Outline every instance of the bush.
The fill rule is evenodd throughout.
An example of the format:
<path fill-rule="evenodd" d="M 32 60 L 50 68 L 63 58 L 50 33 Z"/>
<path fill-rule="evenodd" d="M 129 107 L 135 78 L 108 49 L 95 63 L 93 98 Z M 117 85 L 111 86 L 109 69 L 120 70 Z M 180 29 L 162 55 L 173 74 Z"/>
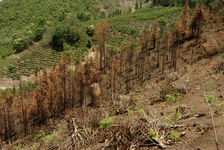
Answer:
<path fill-rule="evenodd" d="M 16 50 L 16 53 L 22 52 L 27 46 L 27 44 L 26 40 L 25 40 L 21 38 L 18 38 L 14 40 L 13 43 L 13 49 Z"/>
<path fill-rule="evenodd" d="M 43 37 L 44 32 L 44 28 L 40 27 L 37 27 L 35 31 L 34 32 L 34 41 L 38 41 L 42 39 Z"/>
<path fill-rule="evenodd" d="M 79 11 L 76 16 L 77 16 L 77 18 L 81 21 L 86 21 L 90 20 L 90 15 L 85 12 Z"/>
<path fill-rule="evenodd" d="M 93 36 L 95 32 L 95 26 L 93 25 L 89 25 L 91 26 L 88 26 L 86 30 L 86 34 L 89 36 Z"/>
<path fill-rule="evenodd" d="M 67 29 L 65 32 L 65 36 L 64 34 L 65 38 L 65 41 L 69 43 L 71 45 L 76 44 L 74 43 L 80 42 L 78 41 L 82 38 L 81 37 L 79 33 L 74 31 L 70 29 Z"/>
<path fill-rule="evenodd" d="M 61 27 L 57 27 L 53 33 L 52 36 L 52 48 L 56 50 L 63 50 L 63 46 L 65 42 L 66 42 L 71 45 L 75 44 L 75 43 L 79 42 L 79 41 L 81 38 L 80 34 L 77 32 L 76 32 L 69 28 Z"/>
<path fill-rule="evenodd" d="M 65 30 L 61 27 L 57 27 L 53 33 L 52 36 L 52 48 L 56 50 L 63 50 L 63 45 L 65 41 L 64 37 L 65 33 Z"/>

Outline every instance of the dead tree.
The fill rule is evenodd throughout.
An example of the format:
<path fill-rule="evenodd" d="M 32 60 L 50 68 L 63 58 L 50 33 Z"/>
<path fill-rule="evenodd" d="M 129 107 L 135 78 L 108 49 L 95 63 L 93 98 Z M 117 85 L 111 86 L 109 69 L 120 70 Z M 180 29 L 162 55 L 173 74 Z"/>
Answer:
<path fill-rule="evenodd" d="M 194 37 L 199 37 L 200 31 L 203 24 L 206 20 L 208 17 L 208 15 L 206 11 L 205 7 L 202 3 L 198 5 L 197 5 L 194 11 L 191 22 L 190 26 L 191 30 L 191 36 Z"/>
<path fill-rule="evenodd" d="M 100 69 L 101 71 L 104 70 L 104 75 L 105 74 L 106 64 L 106 54 L 105 43 L 108 38 L 109 38 L 110 30 L 110 25 L 106 23 L 101 23 L 103 24 L 97 24 L 95 35 L 96 36 L 94 36 L 97 42 L 97 45 L 99 45 L 100 57 Z M 104 66 L 104 69 L 103 68 Z"/>
<path fill-rule="evenodd" d="M 173 34 L 173 38 L 172 53 L 172 65 L 174 69 L 175 72 L 177 68 L 176 64 L 177 66 L 177 48 L 181 41 L 182 33 L 182 24 L 179 22 L 177 22 L 174 28 Z"/>
<path fill-rule="evenodd" d="M 183 28 L 182 33 L 182 40 L 186 39 L 188 37 L 189 31 L 189 6 L 187 1 L 184 6 L 182 20 L 182 24 Z"/>

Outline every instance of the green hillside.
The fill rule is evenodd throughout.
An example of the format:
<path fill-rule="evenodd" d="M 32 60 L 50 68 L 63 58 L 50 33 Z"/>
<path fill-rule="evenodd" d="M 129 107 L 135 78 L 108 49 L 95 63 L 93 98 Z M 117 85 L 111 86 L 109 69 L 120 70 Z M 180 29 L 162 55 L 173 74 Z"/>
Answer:
<path fill-rule="evenodd" d="M 0 45 L 0 76 L 18 79 L 23 75 L 28 76 L 34 73 L 34 70 L 49 67 L 60 59 L 63 52 L 72 54 L 74 58 L 78 56 L 80 58 L 87 49 L 88 51 L 87 44 L 92 44 L 93 37 L 86 34 L 86 29 L 91 25 L 95 25 L 100 22 L 105 21 L 111 24 L 111 37 L 108 39 L 107 44 L 108 49 L 119 49 L 122 42 L 128 40 L 127 36 L 138 37 L 145 27 L 152 25 L 155 19 L 158 20 L 162 28 L 160 34 L 162 34 L 173 26 L 180 15 L 181 9 L 180 7 L 169 7 L 165 8 L 157 7 L 153 7 L 151 3 L 145 3 L 143 7 L 138 9 L 134 12 L 128 12 L 124 13 L 124 10 L 113 16 L 108 16 L 111 10 L 120 9 L 123 4 L 125 9 L 136 2 L 132 0 L 126 1 L 127 5 L 123 2 L 106 0 L 108 1 L 76 0 L 78 1 L 69 0 L 65 1 L 53 0 L 37 1 L 39 0 L 5 0 L 0 5 L 0 9 L 2 12 L 0 15 L 0 36 L 1 40 Z M 59 34 L 63 34 L 68 37 L 55 42 L 62 42 L 62 49 L 58 51 L 59 50 L 52 49 L 52 36 L 54 35 L 58 36 Z M 71 42 L 65 40 L 68 38 L 73 38 Z M 56 46 L 57 48 L 61 46 Z"/>
<path fill-rule="evenodd" d="M 24 38 L 28 42 L 33 41 L 35 30 L 38 26 L 44 26 L 44 30 L 47 32 L 51 32 L 51 29 L 58 25 L 71 24 L 76 26 L 80 26 L 80 21 L 76 18 L 77 13 L 83 13 L 87 19 L 93 19 L 98 17 L 99 8 L 98 5 L 97 0 L 93 1 L 89 0 L 75 0 L 77 1 L 69 0 L 65 1 L 55 0 L 40 0 L 42 1 L 36 0 L 6 0 L 0 3 L 0 9 L 1 10 L 0 17 L 0 36 L 1 40 L 0 47 L 0 56 L 5 57 L 13 53 L 12 46 L 13 40 L 17 38 Z"/>

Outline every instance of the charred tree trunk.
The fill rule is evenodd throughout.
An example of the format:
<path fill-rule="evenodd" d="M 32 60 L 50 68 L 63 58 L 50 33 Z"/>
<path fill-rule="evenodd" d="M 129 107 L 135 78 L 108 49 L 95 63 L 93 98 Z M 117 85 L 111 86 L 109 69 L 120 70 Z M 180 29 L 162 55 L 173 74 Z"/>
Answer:
<path fill-rule="evenodd" d="M 158 40 L 157 42 L 157 46 L 156 44 L 157 48 L 157 66 L 159 69 L 160 65 L 160 44 Z"/>
<path fill-rule="evenodd" d="M 162 75 L 164 73 L 165 67 L 165 49 L 163 49 L 162 52 L 162 58 L 163 56 L 162 65 Z"/>
<path fill-rule="evenodd" d="M 6 109 L 5 106 L 7 105 L 4 105 L 3 116 L 4 114 L 4 136 L 3 134 L 4 138 L 3 136 L 4 141 L 7 141 L 9 137 L 8 129 L 7 124 L 6 110 L 4 109 Z"/>

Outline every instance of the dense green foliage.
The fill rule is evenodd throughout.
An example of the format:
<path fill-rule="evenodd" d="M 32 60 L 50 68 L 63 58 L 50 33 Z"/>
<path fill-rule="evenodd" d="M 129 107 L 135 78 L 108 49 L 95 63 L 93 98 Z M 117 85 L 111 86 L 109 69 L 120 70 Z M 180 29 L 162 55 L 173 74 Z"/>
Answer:
<path fill-rule="evenodd" d="M 15 39 L 13 42 L 13 47 L 16 51 L 17 53 L 21 52 L 25 47 L 26 49 L 27 44 L 26 40 L 25 40 L 21 38 L 17 38 L 19 39 Z"/>
<path fill-rule="evenodd" d="M 52 36 L 52 48 L 58 50 L 63 50 L 64 48 L 64 43 L 69 43 L 67 44 L 73 45 L 78 42 L 79 42 L 80 38 L 81 38 L 79 33 L 78 32 L 73 30 L 70 28 L 61 27 L 57 27 L 53 33 Z"/>
<path fill-rule="evenodd" d="M 15 48 L 17 50 L 22 51 L 26 46 L 31 45 L 33 41 L 37 41 L 42 39 L 44 31 L 48 31 L 54 30 L 55 26 L 62 24 L 67 24 L 67 22 L 71 22 L 76 20 L 76 24 L 78 23 L 77 18 L 83 21 L 89 20 L 91 16 L 89 15 L 95 16 L 99 13 L 97 9 L 98 5 L 97 0 L 94 1 L 90 0 L 75 0 L 77 1 L 70 0 L 66 1 L 52 0 L 3 0 L 0 4 L 0 8 L 1 12 L 0 17 L 0 36 L 1 40 L 0 45 L 0 54 L 3 58 L 9 55 L 14 51 L 11 49 Z M 23 42 L 18 43 L 18 40 L 14 42 L 17 39 L 22 39 Z M 13 44 L 14 43 L 17 45 L 13 46 Z M 46 30 L 44 28 L 45 25 Z"/>
<path fill-rule="evenodd" d="M 149 4 L 130 14 L 131 8 L 128 4 L 123 8 L 119 3 L 129 2 L 134 0 L 121 1 L 115 0 L 107 0 L 99 2 L 101 0 L 79 0 L 75 1 L 71 0 L 65 1 L 47 0 L 43 1 L 31 0 L 5 0 L 0 5 L 2 12 L 0 15 L 0 36 L 2 40 L 0 42 L 0 66 L 2 69 L 0 72 L 0 76 L 6 76 L 15 79 L 19 79 L 21 75 L 28 76 L 34 72 L 36 68 L 40 69 L 51 66 L 61 58 L 62 50 L 66 53 L 71 55 L 76 62 L 84 56 L 82 56 L 92 45 L 95 31 L 95 27 L 98 22 L 107 21 L 111 26 L 111 36 L 106 42 L 106 47 L 110 50 L 116 50 L 120 48 L 120 45 L 129 39 L 127 35 L 134 37 L 138 37 L 145 26 L 150 26 L 155 18 L 159 19 L 162 27 L 166 23 L 170 26 L 176 22 L 182 9 L 178 7 L 166 8 L 154 8 Z M 20 53 L 15 57 L 7 57 L 15 52 Z M 110 18 L 102 19 L 111 12 L 113 13 Z M 103 5 L 105 10 L 100 9 L 101 5 Z M 59 49 L 59 52 L 54 51 Z M 167 30 L 165 27 L 163 31 Z"/>

